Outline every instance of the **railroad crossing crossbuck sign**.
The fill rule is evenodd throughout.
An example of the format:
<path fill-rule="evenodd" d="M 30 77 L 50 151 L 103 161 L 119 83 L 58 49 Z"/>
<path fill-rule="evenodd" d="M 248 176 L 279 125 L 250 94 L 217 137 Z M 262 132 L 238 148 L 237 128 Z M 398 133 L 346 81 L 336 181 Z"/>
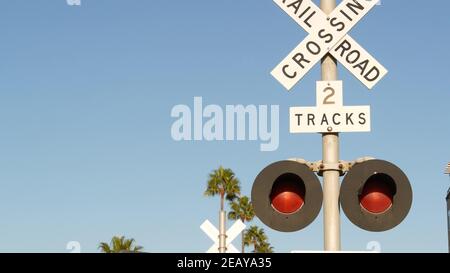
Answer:
<path fill-rule="evenodd" d="M 241 220 L 237 220 L 227 231 L 226 234 L 227 238 L 226 243 L 226 253 L 239 253 L 239 251 L 230 243 L 247 227 Z M 207 253 L 219 253 L 219 231 L 209 220 L 205 220 L 200 227 L 214 243 L 208 250 Z"/>
<path fill-rule="evenodd" d="M 378 0 L 343 0 L 330 15 L 327 15 L 310 0 L 273 0 L 280 7 L 303 28 L 310 34 L 270 73 L 287 89 L 291 90 L 293 86 L 303 78 L 308 71 L 328 53 L 335 57 L 342 64 L 357 78 L 366 86 L 371 89 L 387 74 L 387 70 L 347 34 L 373 7 L 377 4 Z"/>

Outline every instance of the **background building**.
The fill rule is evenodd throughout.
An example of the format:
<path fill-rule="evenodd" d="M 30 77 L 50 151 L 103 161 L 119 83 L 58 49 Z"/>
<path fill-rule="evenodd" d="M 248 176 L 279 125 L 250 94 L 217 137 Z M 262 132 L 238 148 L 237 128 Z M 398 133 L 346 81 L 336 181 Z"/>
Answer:
<path fill-rule="evenodd" d="M 446 196 L 447 204 L 447 210 L 448 226 L 448 232 L 449 248 L 449 254 L 450 252 L 450 188 L 447 193 L 447 198 Z"/>

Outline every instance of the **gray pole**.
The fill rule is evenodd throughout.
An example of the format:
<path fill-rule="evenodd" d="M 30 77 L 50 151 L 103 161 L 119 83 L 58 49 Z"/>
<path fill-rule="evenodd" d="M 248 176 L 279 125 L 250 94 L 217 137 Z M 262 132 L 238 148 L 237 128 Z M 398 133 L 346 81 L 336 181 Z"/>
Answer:
<path fill-rule="evenodd" d="M 222 211 L 221 209 L 219 217 L 220 218 L 219 227 L 219 253 L 226 253 L 227 248 L 226 247 L 226 213 L 223 209 Z"/>
<path fill-rule="evenodd" d="M 448 238 L 449 254 L 450 252 L 450 188 L 447 193 L 447 198 L 446 196 L 447 204 L 447 212 L 448 228 Z"/>
<path fill-rule="evenodd" d="M 324 235 L 324 251 L 338 251 L 341 249 L 340 236 L 340 214 L 339 205 L 340 175 L 339 170 L 325 170 L 323 173 L 323 192 Z M 339 135 L 336 133 L 322 133 L 323 157 L 323 161 L 324 165 L 330 164 L 337 165 L 339 161 Z M 335 59 L 328 53 L 322 60 L 321 68 L 322 80 L 325 81 L 333 81 L 337 80 L 337 64 Z M 320 0 L 320 8 L 327 14 L 331 13 L 336 8 L 336 0 Z"/>

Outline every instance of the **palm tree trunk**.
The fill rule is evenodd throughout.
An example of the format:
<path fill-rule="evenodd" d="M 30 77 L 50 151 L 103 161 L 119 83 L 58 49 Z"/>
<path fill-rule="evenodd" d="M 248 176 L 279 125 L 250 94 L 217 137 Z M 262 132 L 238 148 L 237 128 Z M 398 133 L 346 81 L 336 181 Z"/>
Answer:
<path fill-rule="evenodd" d="M 224 194 L 221 193 L 220 198 L 221 198 L 220 200 L 221 204 L 220 202 L 220 208 L 222 212 L 224 209 Z"/>
<path fill-rule="evenodd" d="M 244 233 L 244 229 L 241 233 L 241 242 L 242 244 L 241 249 L 241 253 L 245 253 L 245 246 Z"/>

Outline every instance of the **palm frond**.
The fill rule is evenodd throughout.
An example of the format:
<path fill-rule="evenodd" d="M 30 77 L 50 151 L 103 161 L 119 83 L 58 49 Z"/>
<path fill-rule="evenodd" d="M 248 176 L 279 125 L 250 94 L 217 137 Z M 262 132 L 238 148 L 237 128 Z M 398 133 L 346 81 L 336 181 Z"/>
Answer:
<path fill-rule="evenodd" d="M 111 253 L 111 249 L 109 245 L 107 243 L 103 242 L 102 241 L 99 245 L 99 247 L 98 248 L 102 251 L 100 252 L 107 253 Z"/>
<path fill-rule="evenodd" d="M 253 206 L 250 201 L 250 199 L 246 196 L 242 196 L 235 199 L 237 200 L 230 201 L 230 206 L 231 210 L 229 214 L 228 215 L 228 219 L 233 220 L 241 219 L 244 222 L 253 220 L 254 216 L 255 216 Z"/>
<path fill-rule="evenodd" d="M 219 194 L 224 196 L 227 200 L 231 201 L 237 198 L 240 194 L 240 182 L 235 176 L 234 172 L 230 169 L 226 169 L 221 166 L 217 169 L 212 171 L 208 176 L 207 187 L 204 193 L 205 196 L 214 196 Z"/>
<path fill-rule="evenodd" d="M 268 251 L 273 250 L 267 240 L 268 240 L 267 236 L 262 228 L 260 228 L 256 226 L 251 226 L 249 229 L 245 230 L 244 237 L 244 245 L 247 246 L 251 246 L 251 244 L 254 248 L 253 252 Z"/>
<path fill-rule="evenodd" d="M 137 253 L 141 252 L 142 249 L 143 251 L 143 247 L 141 246 L 135 246 L 133 250 L 133 252 Z"/>
<path fill-rule="evenodd" d="M 114 236 L 111 240 L 110 244 L 104 243 L 105 242 L 100 243 L 99 248 L 102 252 L 107 253 L 121 253 L 138 252 L 143 249 L 143 248 L 144 247 L 135 245 L 135 239 L 131 238 L 132 239 L 126 239 L 125 236 Z"/>
<path fill-rule="evenodd" d="M 230 211 L 228 214 L 228 219 L 231 220 L 235 220 L 240 219 L 240 216 L 238 214 L 237 215 L 235 211 Z"/>
<path fill-rule="evenodd" d="M 257 253 L 272 253 L 274 252 L 274 248 L 269 244 L 271 243 L 265 242 L 261 242 L 261 243 L 257 245 L 256 250 Z"/>

